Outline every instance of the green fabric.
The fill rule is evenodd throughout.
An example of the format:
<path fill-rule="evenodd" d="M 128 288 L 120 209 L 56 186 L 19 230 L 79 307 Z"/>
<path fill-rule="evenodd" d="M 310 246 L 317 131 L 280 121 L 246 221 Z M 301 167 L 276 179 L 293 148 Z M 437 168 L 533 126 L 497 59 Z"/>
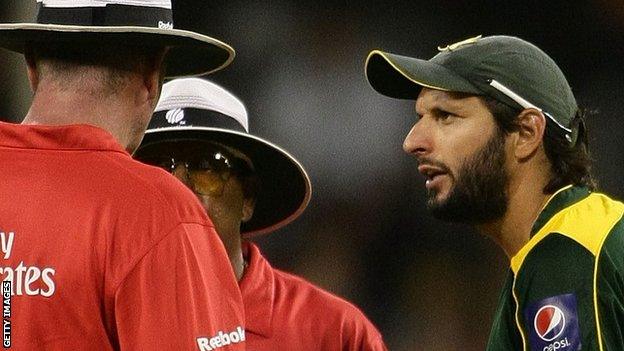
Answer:
<path fill-rule="evenodd" d="M 522 339 L 515 324 L 515 303 L 512 295 L 513 273 L 510 269 L 500 295 L 497 309 L 495 313 L 487 347 L 488 351 L 522 350 Z"/>
<path fill-rule="evenodd" d="M 598 268 L 598 300 L 600 315 L 600 323 L 602 334 L 604 350 L 624 350 L 624 257 L 624 222 L 620 221 L 612 231 L 612 233 L 607 239 L 599 257 Z"/>
<path fill-rule="evenodd" d="M 525 309 L 532 304 L 550 297 L 573 293 L 577 303 L 576 307 L 582 350 L 600 350 L 598 337 L 602 338 L 603 350 L 624 350 L 624 224 L 621 218 L 616 225 L 610 230 L 598 257 L 576 241 L 559 233 L 550 233 L 529 252 L 515 277 L 515 293 L 519 306 L 517 306 L 512 293 L 514 275 L 511 271 L 505 283 L 494 318 L 487 347 L 487 351 L 523 350 L 522 337 L 516 323 L 516 308 L 518 308 L 518 318 L 526 343 L 526 350 L 539 350 L 532 347 L 528 328 L 532 328 L 533 321 L 525 321 Z M 532 234 L 536 233 L 554 215 L 587 197 L 591 193 L 585 188 L 574 187 L 558 193 L 542 212 L 535 223 Z M 594 305 L 594 267 L 598 258 L 597 284 L 598 308 L 600 322 L 600 334 L 596 325 Z M 612 205 L 608 202 L 601 204 L 607 208 Z M 573 351 L 566 347 L 557 351 Z"/>

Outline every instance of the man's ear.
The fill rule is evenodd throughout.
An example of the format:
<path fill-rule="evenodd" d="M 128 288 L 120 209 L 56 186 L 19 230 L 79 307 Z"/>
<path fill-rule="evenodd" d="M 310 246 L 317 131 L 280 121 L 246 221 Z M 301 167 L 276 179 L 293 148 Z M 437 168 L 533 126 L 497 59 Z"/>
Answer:
<path fill-rule="evenodd" d="M 242 215 L 241 222 L 245 222 L 249 221 L 252 217 L 255 209 L 256 200 L 252 198 L 245 198 L 243 204 Z"/>
<path fill-rule="evenodd" d="M 32 91 L 36 92 L 40 80 L 39 73 L 32 49 L 28 48 L 27 47 L 24 55 L 27 66 L 27 74 L 30 86 Z"/>
<path fill-rule="evenodd" d="M 146 71 L 144 75 L 144 84 L 147 90 L 148 94 L 147 99 L 153 102 L 153 106 L 155 107 L 160 97 L 161 90 L 164 79 L 164 73 L 165 71 L 164 62 L 167 50 L 168 49 L 163 49 L 158 56 L 154 59 L 153 63 L 150 67 L 146 67 Z"/>
<path fill-rule="evenodd" d="M 526 159 L 535 153 L 542 144 L 546 126 L 546 118 L 542 112 L 533 108 L 529 108 L 521 111 L 517 118 L 517 129 L 516 133 L 518 138 L 514 138 L 514 154 L 517 159 Z"/>

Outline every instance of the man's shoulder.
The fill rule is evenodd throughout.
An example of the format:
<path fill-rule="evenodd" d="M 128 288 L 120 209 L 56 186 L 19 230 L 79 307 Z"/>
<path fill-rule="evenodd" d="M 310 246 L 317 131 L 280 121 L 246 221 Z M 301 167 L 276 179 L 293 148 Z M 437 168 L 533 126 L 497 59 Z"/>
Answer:
<path fill-rule="evenodd" d="M 117 190 L 125 193 L 124 197 L 127 201 L 126 206 L 136 206 L 149 209 L 163 209 L 165 216 L 176 216 L 181 222 L 188 221 L 195 222 L 199 220 L 203 223 L 206 217 L 205 212 L 192 192 L 183 184 L 170 174 L 159 168 L 143 164 L 130 158 L 110 160 L 110 179 L 118 178 L 109 185 L 113 187 L 123 187 Z"/>
<path fill-rule="evenodd" d="M 300 308 L 305 309 L 305 313 L 313 314 L 317 314 L 324 319 L 333 319 L 338 322 L 360 328 L 363 327 L 376 329 L 360 309 L 352 303 L 345 299 L 336 295 L 297 275 L 273 268 L 274 274 L 276 295 L 280 294 L 288 298 L 296 301 Z"/>
<path fill-rule="evenodd" d="M 584 199 L 570 206 L 562 211 L 560 223 L 554 225 L 551 231 L 563 234 L 581 245 L 594 256 L 598 256 L 605 242 L 606 238 L 612 235 L 622 235 L 621 223 L 624 212 L 624 204 L 602 193 L 593 193 Z"/>
<path fill-rule="evenodd" d="M 153 196 L 163 196 L 167 199 L 175 201 L 179 199 L 186 200 L 194 197 L 190 190 L 174 177 L 162 169 L 148 165 L 132 160 L 127 169 L 132 175 L 128 178 L 129 182 L 133 182 L 137 190 L 153 194 Z"/>
<path fill-rule="evenodd" d="M 386 350 L 382 337 L 379 331 L 355 305 L 318 286 L 299 276 L 272 267 L 255 246 L 250 246 L 250 266 L 241 283 L 241 288 L 247 309 L 250 328 L 264 336 L 269 328 L 267 323 L 280 330 L 281 336 L 275 340 L 298 340 L 290 349 L 300 349 L 302 345 L 307 345 L 306 349 L 382 350 Z"/>
<path fill-rule="evenodd" d="M 622 225 L 624 210 L 624 204 L 602 193 L 593 193 L 577 202 L 572 204 L 553 216 L 535 236 L 532 240 L 536 244 L 541 241 L 554 235 L 562 235 L 579 245 L 589 252 L 594 256 L 598 256 L 605 242 L 607 237 L 614 235 L 621 236 L 624 232 Z M 534 245 L 535 249 L 540 245 Z"/>
<path fill-rule="evenodd" d="M 562 209 L 557 213 L 538 231 L 512 260 L 511 265 L 520 283 L 526 280 L 535 283 L 535 273 L 548 278 L 548 285 L 561 285 L 566 278 L 574 275 L 578 281 L 581 276 L 586 276 L 590 285 L 595 272 L 596 262 L 600 261 L 599 268 L 617 261 L 621 263 L 615 265 L 624 268 L 624 260 L 614 260 L 609 258 L 615 256 L 624 256 L 624 204 L 600 193 L 591 193 L 590 195 Z M 608 260 L 604 260 L 605 252 L 607 256 Z"/>
<path fill-rule="evenodd" d="M 198 225 L 212 228 L 212 224 L 203 208 L 195 196 L 187 187 L 165 171 L 136 161 L 128 157 L 119 158 L 115 157 L 99 169 L 104 173 L 103 180 L 99 180 L 100 194 L 98 200 L 108 205 L 107 217 L 112 225 L 119 229 L 114 232 L 117 238 L 114 245 L 119 245 L 120 251 L 126 246 L 141 254 L 173 232 L 185 225 Z"/>
<path fill-rule="evenodd" d="M 122 267 L 120 277 L 125 276 L 126 269 L 131 268 L 150 251 L 154 251 L 160 243 L 167 243 L 193 241 L 195 246 L 210 241 L 208 234 L 215 234 L 211 223 L 204 210 L 191 191 L 174 177 L 162 170 L 136 161 L 129 158 L 113 159 L 107 166 L 106 180 L 102 190 L 116 192 L 111 196 L 116 199 L 111 203 L 112 221 L 119 230 L 114 231 L 115 238 L 109 246 L 112 252 L 124 252 L 124 256 L 117 254 L 113 263 Z M 193 238 L 187 237 L 192 229 Z M 206 230 L 200 235 L 195 235 L 201 230 Z M 104 201 L 111 201 L 105 194 Z"/>

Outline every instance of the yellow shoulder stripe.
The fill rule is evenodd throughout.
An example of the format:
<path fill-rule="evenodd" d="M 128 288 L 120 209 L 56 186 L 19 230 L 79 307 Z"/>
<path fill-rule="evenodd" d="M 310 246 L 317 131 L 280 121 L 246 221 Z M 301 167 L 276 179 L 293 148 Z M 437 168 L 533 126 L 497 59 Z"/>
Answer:
<path fill-rule="evenodd" d="M 577 242 L 591 252 L 594 256 L 598 255 L 605 237 L 606 237 L 613 227 L 622 217 L 624 213 L 624 204 L 613 200 L 602 194 L 598 193 L 593 193 L 584 199 L 562 210 L 553 216 L 528 242 L 511 260 L 511 268 L 516 276 L 529 252 L 542 240 L 551 233 L 555 232 L 564 235 Z"/>

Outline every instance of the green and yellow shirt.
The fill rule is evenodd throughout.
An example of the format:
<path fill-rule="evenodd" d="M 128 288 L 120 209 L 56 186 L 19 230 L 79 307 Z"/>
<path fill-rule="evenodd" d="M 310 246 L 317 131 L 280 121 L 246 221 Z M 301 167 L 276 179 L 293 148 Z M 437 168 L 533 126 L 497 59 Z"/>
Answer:
<path fill-rule="evenodd" d="M 624 220 L 624 204 L 599 193 L 594 193 L 585 188 L 568 186 L 553 195 L 534 224 L 530 241 L 511 259 L 511 268 L 499 301 L 487 348 L 490 351 L 507 350 L 540 351 L 604 350 L 624 350 Z"/>

